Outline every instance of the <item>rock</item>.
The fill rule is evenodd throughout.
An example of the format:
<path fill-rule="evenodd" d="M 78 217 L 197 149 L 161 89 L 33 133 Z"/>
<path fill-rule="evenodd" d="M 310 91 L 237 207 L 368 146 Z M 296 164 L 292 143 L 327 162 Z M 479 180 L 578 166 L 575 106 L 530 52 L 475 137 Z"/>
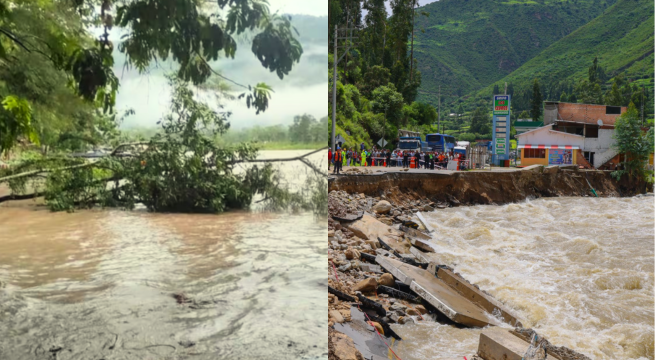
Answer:
<path fill-rule="evenodd" d="M 364 360 L 364 358 L 360 352 L 356 348 L 352 339 L 348 336 L 344 334 L 335 331 L 330 338 L 330 342 L 333 347 L 333 354 L 335 359 L 342 360 Z"/>
<path fill-rule="evenodd" d="M 415 323 L 414 319 L 408 316 L 403 316 L 405 317 L 400 317 L 398 323 L 401 324 L 411 324 Z"/>
<path fill-rule="evenodd" d="M 394 229 L 371 216 L 365 213 L 362 218 L 347 225 L 346 227 L 358 237 L 367 240 L 375 240 L 380 237 L 391 235 L 398 236 L 403 236 L 401 231 Z"/>
<path fill-rule="evenodd" d="M 399 310 L 404 312 L 407 308 L 406 306 L 401 304 L 402 303 L 396 302 L 389 308 L 392 310 L 397 311 Z"/>
<path fill-rule="evenodd" d="M 352 289 L 354 291 L 359 291 L 363 293 L 372 292 L 376 290 L 377 288 L 377 280 L 374 278 L 369 278 L 361 281 L 356 284 Z"/>
<path fill-rule="evenodd" d="M 386 214 L 390 212 L 392 208 L 392 206 L 388 201 L 382 200 L 373 206 L 372 210 L 379 214 Z"/>
<path fill-rule="evenodd" d="M 328 233 L 328 237 L 334 237 L 335 233 L 335 231 L 333 230 L 329 230 Z"/>
<path fill-rule="evenodd" d="M 336 230 L 340 230 L 342 229 L 342 225 L 340 223 L 336 223 L 334 227 Z"/>
<path fill-rule="evenodd" d="M 376 240 L 366 240 L 365 243 L 369 245 L 372 249 L 377 249 L 379 246 L 379 242 Z"/>
<path fill-rule="evenodd" d="M 384 217 L 382 218 L 377 219 L 384 224 L 389 225 L 387 226 L 392 226 L 393 224 L 393 220 L 387 217 Z"/>
<path fill-rule="evenodd" d="M 381 335 L 384 335 L 384 330 L 382 326 L 378 322 L 374 322 L 372 321 L 368 323 L 373 326 Z"/>
<path fill-rule="evenodd" d="M 178 344 L 185 348 L 188 348 L 196 345 L 196 343 L 192 341 L 188 340 L 182 340 L 178 342 Z"/>
<path fill-rule="evenodd" d="M 344 322 L 344 318 L 340 312 L 336 310 L 329 310 L 328 313 L 329 318 L 333 320 L 336 323 L 342 323 Z"/>
<path fill-rule="evenodd" d="M 433 209 L 432 207 L 428 205 L 424 205 L 422 208 L 422 211 L 427 212 L 429 212 L 434 211 L 434 207 Z"/>
<path fill-rule="evenodd" d="M 344 253 L 346 257 L 348 260 L 359 259 L 360 255 L 358 251 L 351 248 L 348 248 Z"/>
<path fill-rule="evenodd" d="M 418 316 L 419 314 L 420 313 L 416 310 L 412 308 L 407 308 L 406 313 L 407 315 L 414 316 Z"/>
<path fill-rule="evenodd" d="M 389 315 L 389 319 L 393 322 L 398 323 L 399 318 L 401 317 L 394 313 Z"/>
<path fill-rule="evenodd" d="M 384 273 L 379 279 L 377 284 L 382 285 L 390 287 L 394 287 L 395 283 L 395 281 L 392 275 L 388 273 Z"/>
<path fill-rule="evenodd" d="M 416 305 L 415 308 L 417 311 L 421 313 L 421 315 L 423 315 L 427 313 L 427 309 L 422 305 Z"/>
<path fill-rule="evenodd" d="M 351 269 L 352 266 L 350 262 L 348 262 L 338 268 L 339 271 L 344 272 L 345 272 Z"/>

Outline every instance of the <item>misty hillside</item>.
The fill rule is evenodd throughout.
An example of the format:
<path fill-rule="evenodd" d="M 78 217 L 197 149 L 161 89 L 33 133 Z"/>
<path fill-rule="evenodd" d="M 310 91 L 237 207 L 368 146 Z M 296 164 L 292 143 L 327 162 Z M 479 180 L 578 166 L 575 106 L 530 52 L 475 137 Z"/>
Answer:
<path fill-rule="evenodd" d="M 324 105 L 311 98 L 314 97 L 324 99 L 323 90 L 328 80 L 324 68 L 327 63 L 327 17 L 317 17 L 306 15 L 292 15 L 292 23 L 300 33 L 298 37 L 303 47 L 303 54 L 300 61 L 289 74 L 281 81 L 276 74 L 263 68 L 246 44 L 248 35 L 242 35 L 236 39 L 241 39 L 234 59 L 227 58 L 212 62 L 213 67 L 227 77 L 241 84 L 252 85 L 263 82 L 271 86 L 274 90 L 269 109 L 264 113 L 257 115 L 240 102 L 231 102 L 223 105 L 233 113 L 231 120 L 232 126 L 237 128 L 258 125 L 266 126 L 276 124 L 292 122 L 293 116 L 308 112 L 317 118 L 325 115 Z M 170 58 L 150 67 L 146 73 L 142 74 L 126 65 L 126 57 L 114 49 L 115 64 L 114 69 L 121 82 L 121 87 L 117 100 L 117 109 L 133 108 L 137 114 L 126 119 L 124 127 L 141 127 L 154 126 L 156 122 L 167 109 L 169 96 L 169 91 L 164 74 L 175 71 L 176 65 Z M 120 41 L 120 33 L 111 33 L 115 42 Z M 232 84 L 233 92 L 238 95 L 242 89 Z"/>
<path fill-rule="evenodd" d="M 485 87 L 506 76 L 559 40 L 595 18 L 616 1 L 613 0 L 443 0 L 423 6 L 419 11 L 429 12 L 429 17 L 417 16 L 414 51 L 422 77 L 419 100 L 436 104 L 440 84 L 443 98 L 461 96 Z"/>

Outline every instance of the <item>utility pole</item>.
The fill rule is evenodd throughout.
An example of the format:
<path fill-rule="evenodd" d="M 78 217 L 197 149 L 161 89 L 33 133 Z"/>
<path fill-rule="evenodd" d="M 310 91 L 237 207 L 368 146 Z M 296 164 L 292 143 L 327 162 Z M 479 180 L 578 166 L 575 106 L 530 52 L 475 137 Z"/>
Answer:
<path fill-rule="evenodd" d="M 332 102 L 332 123 L 331 146 L 333 153 L 336 149 L 336 100 L 337 78 L 338 64 L 348 52 L 352 45 L 352 40 L 357 38 L 352 38 L 352 32 L 355 28 L 349 28 L 347 23 L 347 27 L 340 29 L 335 24 L 334 35 L 334 53 L 333 58 L 334 62 L 333 73 Z M 339 50 L 338 39 L 346 40 L 346 45 L 342 46 L 346 48 L 341 56 L 338 58 L 338 48 Z M 339 30 L 346 30 L 346 37 L 339 38 Z"/>
<path fill-rule="evenodd" d="M 384 54 L 386 47 L 386 21 L 382 24 L 384 24 L 384 30 L 383 44 L 381 60 L 380 66 L 384 66 Z"/>
<path fill-rule="evenodd" d="M 642 84 L 642 93 L 641 110 L 641 125 L 643 128 L 644 124 L 644 87 Z"/>
<path fill-rule="evenodd" d="M 504 91 L 504 95 L 507 95 L 507 82 L 505 82 Z"/>
<path fill-rule="evenodd" d="M 441 86 L 439 85 L 438 110 L 438 117 L 437 132 L 439 132 L 439 128 L 441 121 L 440 103 L 441 101 Z"/>
<path fill-rule="evenodd" d="M 411 2 L 412 12 L 412 30 L 410 58 L 410 83 L 413 79 L 413 47 L 414 37 L 415 17 L 415 4 L 416 0 L 412 0 Z"/>

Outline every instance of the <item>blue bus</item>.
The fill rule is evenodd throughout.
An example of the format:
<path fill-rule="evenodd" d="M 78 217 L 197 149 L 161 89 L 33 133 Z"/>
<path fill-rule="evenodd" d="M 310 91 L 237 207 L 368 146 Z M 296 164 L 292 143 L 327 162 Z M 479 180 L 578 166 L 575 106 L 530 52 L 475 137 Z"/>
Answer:
<path fill-rule="evenodd" d="M 436 134 L 426 134 L 426 141 L 428 146 L 432 151 L 441 152 L 451 152 L 456 145 L 456 142 L 453 136 L 448 135 L 444 134 L 434 133 Z"/>

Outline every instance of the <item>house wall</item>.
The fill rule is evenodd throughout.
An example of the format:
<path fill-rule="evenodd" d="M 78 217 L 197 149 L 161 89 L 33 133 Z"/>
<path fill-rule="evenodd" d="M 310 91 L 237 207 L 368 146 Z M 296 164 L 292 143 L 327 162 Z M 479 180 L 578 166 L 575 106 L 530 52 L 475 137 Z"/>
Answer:
<path fill-rule="evenodd" d="M 592 123 L 596 124 L 599 119 L 603 121 L 604 124 L 609 125 L 615 124 L 616 120 L 620 115 L 619 114 L 611 115 L 606 114 L 606 105 L 572 104 L 574 103 L 558 103 L 557 110 L 560 119 L 572 121 Z M 621 115 L 627 111 L 627 107 L 621 107 Z"/>
<path fill-rule="evenodd" d="M 522 145 L 530 144 L 531 145 L 568 145 L 577 146 L 581 148 L 584 146 L 584 137 L 575 135 L 552 131 L 551 132 L 552 126 L 544 126 L 538 130 L 531 132 L 522 134 L 517 137 L 517 144 Z"/>
<path fill-rule="evenodd" d="M 597 152 L 603 152 L 611 148 L 614 143 L 614 139 L 612 137 L 614 133 L 614 130 L 606 129 L 599 129 L 598 138 L 585 138 L 583 147 L 584 151 Z"/>
<path fill-rule="evenodd" d="M 549 166 L 549 159 L 550 149 L 546 149 L 546 154 L 545 158 L 525 158 L 524 156 L 525 152 L 521 148 L 521 166 L 540 165 Z M 577 159 L 581 154 L 580 150 L 575 150 L 574 148 L 572 155 L 572 164 L 579 164 Z"/>

